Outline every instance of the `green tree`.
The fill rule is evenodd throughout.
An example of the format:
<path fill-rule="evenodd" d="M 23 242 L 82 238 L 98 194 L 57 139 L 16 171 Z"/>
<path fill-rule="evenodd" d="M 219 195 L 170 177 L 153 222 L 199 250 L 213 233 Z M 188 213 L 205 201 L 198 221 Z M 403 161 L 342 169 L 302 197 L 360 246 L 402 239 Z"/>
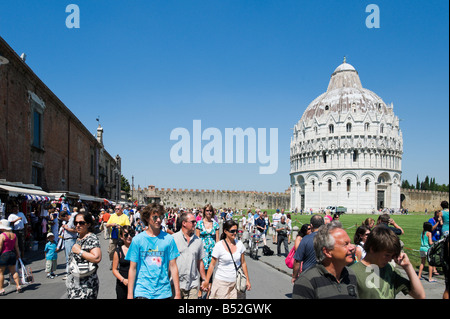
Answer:
<path fill-rule="evenodd" d="M 129 182 L 122 174 L 121 176 L 121 190 L 126 192 L 125 193 L 127 194 L 127 198 L 130 197 L 130 190 L 131 190 Z"/>

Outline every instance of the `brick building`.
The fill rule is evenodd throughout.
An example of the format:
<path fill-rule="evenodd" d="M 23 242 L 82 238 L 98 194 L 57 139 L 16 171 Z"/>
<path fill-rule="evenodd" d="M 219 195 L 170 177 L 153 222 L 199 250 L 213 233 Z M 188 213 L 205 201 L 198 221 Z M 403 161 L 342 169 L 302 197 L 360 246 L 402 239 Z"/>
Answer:
<path fill-rule="evenodd" d="M 18 54 L 0 36 L 0 181 L 28 184 L 32 184 L 47 192 L 71 192 L 116 200 L 119 193 L 120 175 L 120 156 L 113 157 L 104 148 L 102 138 L 103 130 L 100 126 L 95 137 L 70 110 L 39 78 Z"/>

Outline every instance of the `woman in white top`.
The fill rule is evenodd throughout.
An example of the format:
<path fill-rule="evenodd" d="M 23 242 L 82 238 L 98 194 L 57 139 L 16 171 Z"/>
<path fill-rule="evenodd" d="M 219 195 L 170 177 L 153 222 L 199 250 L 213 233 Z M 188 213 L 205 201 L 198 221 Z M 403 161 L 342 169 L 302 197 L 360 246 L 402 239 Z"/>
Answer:
<path fill-rule="evenodd" d="M 365 256 L 366 255 L 366 251 L 364 249 L 364 245 L 370 232 L 370 229 L 363 225 L 358 227 L 355 233 L 354 238 L 354 244 L 356 245 L 355 256 L 355 262 L 357 261 L 361 261 Z"/>
<path fill-rule="evenodd" d="M 236 238 L 238 228 L 236 222 L 229 220 L 224 223 L 223 228 L 223 232 L 221 236 L 221 240 L 215 245 L 212 254 L 212 259 L 205 280 L 202 284 L 202 290 L 207 292 L 209 281 L 213 273 L 215 267 L 217 264 L 217 268 L 211 288 L 210 299 L 236 299 L 238 298 L 236 286 L 236 272 L 235 263 L 237 268 L 242 267 L 242 268 L 247 279 L 246 286 L 249 291 L 251 288 L 246 262 L 244 256 L 245 248 L 241 241 L 237 241 Z"/>

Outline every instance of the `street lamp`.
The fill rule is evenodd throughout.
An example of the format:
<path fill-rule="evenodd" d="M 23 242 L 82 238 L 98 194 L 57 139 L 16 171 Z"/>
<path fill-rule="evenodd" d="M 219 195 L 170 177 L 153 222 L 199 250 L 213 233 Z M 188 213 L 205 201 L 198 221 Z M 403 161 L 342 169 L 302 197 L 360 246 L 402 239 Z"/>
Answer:
<path fill-rule="evenodd" d="M 119 173 L 120 173 L 118 169 L 116 168 L 115 167 L 114 171 L 116 183 L 116 202 L 119 202 Z"/>

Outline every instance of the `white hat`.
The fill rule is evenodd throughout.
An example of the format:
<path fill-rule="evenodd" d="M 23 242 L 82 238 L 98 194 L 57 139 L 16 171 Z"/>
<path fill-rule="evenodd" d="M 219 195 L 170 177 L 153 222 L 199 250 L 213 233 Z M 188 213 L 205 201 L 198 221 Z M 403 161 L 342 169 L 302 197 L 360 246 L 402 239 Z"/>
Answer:
<path fill-rule="evenodd" d="M 7 230 L 12 230 L 12 228 L 10 226 L 10 222 L 8 220 L 4 219 L 3 218 L 0 222 L 0 229 Z"/>
<path fill-rule="evenodd" d="M 55 237 L 53 236 L 55 235 L 51 232 L 50 231 L 47 235 L 47 239 L 48 238 L 51 236 Z"/>

